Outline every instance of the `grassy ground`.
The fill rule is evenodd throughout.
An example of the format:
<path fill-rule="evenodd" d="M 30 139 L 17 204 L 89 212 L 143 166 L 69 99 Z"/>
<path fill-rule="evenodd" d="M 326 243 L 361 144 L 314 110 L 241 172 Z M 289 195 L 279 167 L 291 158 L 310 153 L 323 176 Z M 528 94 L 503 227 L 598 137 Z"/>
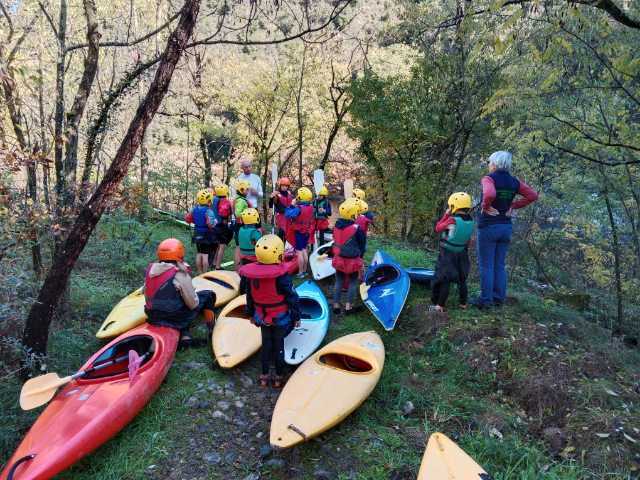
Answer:
<path fill-rule="evenodd" d="M 258 362 L 256 358 L 229 372 L 215 367 L 206 348 L 179 352 L 165 383 L 142 413 L 115 438 L 60 477 L 67 479 L 251 479 L 264 478 L 415 479 L 428 434 L 440 430 L 455 440 L 498 480 L 620 478 L 636 478 L 640 449 L 640 417 L 638 407 L 639 351 L 629 350 L 572 310 L 513 283 L 509 305 L 487 313 L 459 310 L 453 295 L 448 315 L 427 314 L 428 289 L 415 284 L 394 333 L 385 332 L 368 312 L 332 319 L 328 340 L 356 331 L 376 330 L 384 340 L 387 356 L 381 381 L 365 404 L 339 426 L 307 444 L 282 452 L 267 452 L 270 415 L 278 394 L 257 388 Z M 166 223 L 142 226 L 133 220 L 113 219 L 101 223 L 97 236 L 82 257 L 72 281 L 72 313 L 56 321 L 51 341 L 49 365 L 54 372 L 69 373 L 100 345 L 93 335 L 114 303 L 141 282 L 142 272 L 158 240 L 171 234 L 187 240 L 187 232 Z M 0 461 L 7 459 L 38 412 L 25 414 L 15 407 L 20 384 L 11 373 L 11 362 L 7 359 L 1 392 Z M 1 317 L 3 332 L 9 334 L 20 318 L 34 289 L 25 274 L 17 275 L 18 257 L 3 267 L 16 283 L 3 286 Z M 382 246 L 405 265 L 433 265 L 433 256 L 414 248 L 371 240 L 370 252 Z M 21 304 L 8 294 L 21 288 L 24 300 Z M 10 359 L 6 345 L 0 352 Z M 329 293 L 331 282 L 321 284 Z"/>

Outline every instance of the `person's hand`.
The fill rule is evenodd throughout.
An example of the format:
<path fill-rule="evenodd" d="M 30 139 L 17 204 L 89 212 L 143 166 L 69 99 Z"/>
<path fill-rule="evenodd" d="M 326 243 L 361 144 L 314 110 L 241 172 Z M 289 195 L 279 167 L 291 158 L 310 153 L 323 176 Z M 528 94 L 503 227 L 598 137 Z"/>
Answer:
<path fill-rule="evenodd" d="M 511 217 L 513 214 L 514 213 L 512 208 L 508 208 L 510 209 L 504 214 L 508 217 Z"/>
<path fill-rule="evenodd" d="M 301 324 L 301 323 L 300 319 L 299 319 L 294 322 L 294 326 L 295 328 L 299 328 Z"/>
<path fill-rule="evenodd" d="M 325 209 L 321 207 L 318 209 L 319 213 L 323 214 L 324 212 L 325 214 Z"/>
<path fill-rule="evenodd" d="M 273 191 L 270 196 L 271 198 L 275 198 L 280 195 L 278 193 L 277 191 Z"/>
<path fill-rule="evenodd" d="M 484 214 L 485 213 L 491 216 L 495 216 L 499 215 L 499 211 L 497 209 L 492 206 L 484 210 Z"/>
<path fill-rule="evenodd" d="M 446 215 L 450 215 L 451 213 L 451 209 L 449 206 L 445 212 Z"/>

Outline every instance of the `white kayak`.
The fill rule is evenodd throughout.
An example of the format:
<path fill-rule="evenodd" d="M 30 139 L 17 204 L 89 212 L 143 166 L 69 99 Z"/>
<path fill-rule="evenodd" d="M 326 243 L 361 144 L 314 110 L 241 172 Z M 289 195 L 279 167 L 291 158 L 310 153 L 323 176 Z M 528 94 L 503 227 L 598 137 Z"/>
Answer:
<path fill-rule="evenodd" d="M 299 328 L 294 328 L 284 340 L 285 352 L 285 362 L 291 365 L 296 365 L 301 363 L 314 353 L 323 341 L 328 329 L 330 317 L 329 305 L 323 292 L 314 282 L 307 281 L 295 288 L 300 298 L 301 323 Z"/>
<path fill-rule="evenodd" d="M 313 278 L 317 281 L 328 277 L 335 274 L 335 269 L 332 265 L 332 260 L 329 254 L 333 245 L 333 241 L 320 246 L 309 256 L 309 264 L 312 270 Z"/>

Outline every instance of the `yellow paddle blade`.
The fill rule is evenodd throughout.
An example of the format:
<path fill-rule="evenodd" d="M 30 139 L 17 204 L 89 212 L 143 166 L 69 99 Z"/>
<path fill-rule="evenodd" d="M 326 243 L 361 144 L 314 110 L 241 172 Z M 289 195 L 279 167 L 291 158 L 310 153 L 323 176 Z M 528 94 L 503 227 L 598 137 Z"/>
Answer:
<path fill-rule="evenodd" d="M 60 378 L 57 373 L 51 373 L 42 375 L 29 380 L 23 385 L 19 399 L 20 405 L 23 410 L 29 410 L 41 406 L 51 400 L 59 387 L 71 381 L 71 376 Z"/>
<path fill-rule="evenodd" d="M 368 292 L 370 288 L 370 285 L 368 285 L 365 283 L 361 283 L 360 288 L 360 294 L 361 298 L 363 301 L 367 300 L 368 296 Z"/>

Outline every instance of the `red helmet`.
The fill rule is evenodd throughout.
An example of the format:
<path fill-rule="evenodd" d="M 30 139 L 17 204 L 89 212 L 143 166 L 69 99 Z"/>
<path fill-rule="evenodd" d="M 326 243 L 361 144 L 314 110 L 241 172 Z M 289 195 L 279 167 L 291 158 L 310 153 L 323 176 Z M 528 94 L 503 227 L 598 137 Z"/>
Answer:
<path fill-rule="evenodd" d="M 281 177 L 278 181 L 278 185 L 281 186 L 290 186 L 291 184 L 291 182 L 289 178 L 287 177 Z"/>
<path fill-rule="evenodd" d="M 163 261 L 176 261 L 176 262 L 184 260 L 185 250 L 183 243 L 179 240 L 174 238 L 164 239 L 158 246 L 157 251 L 158 260 Z"/>

